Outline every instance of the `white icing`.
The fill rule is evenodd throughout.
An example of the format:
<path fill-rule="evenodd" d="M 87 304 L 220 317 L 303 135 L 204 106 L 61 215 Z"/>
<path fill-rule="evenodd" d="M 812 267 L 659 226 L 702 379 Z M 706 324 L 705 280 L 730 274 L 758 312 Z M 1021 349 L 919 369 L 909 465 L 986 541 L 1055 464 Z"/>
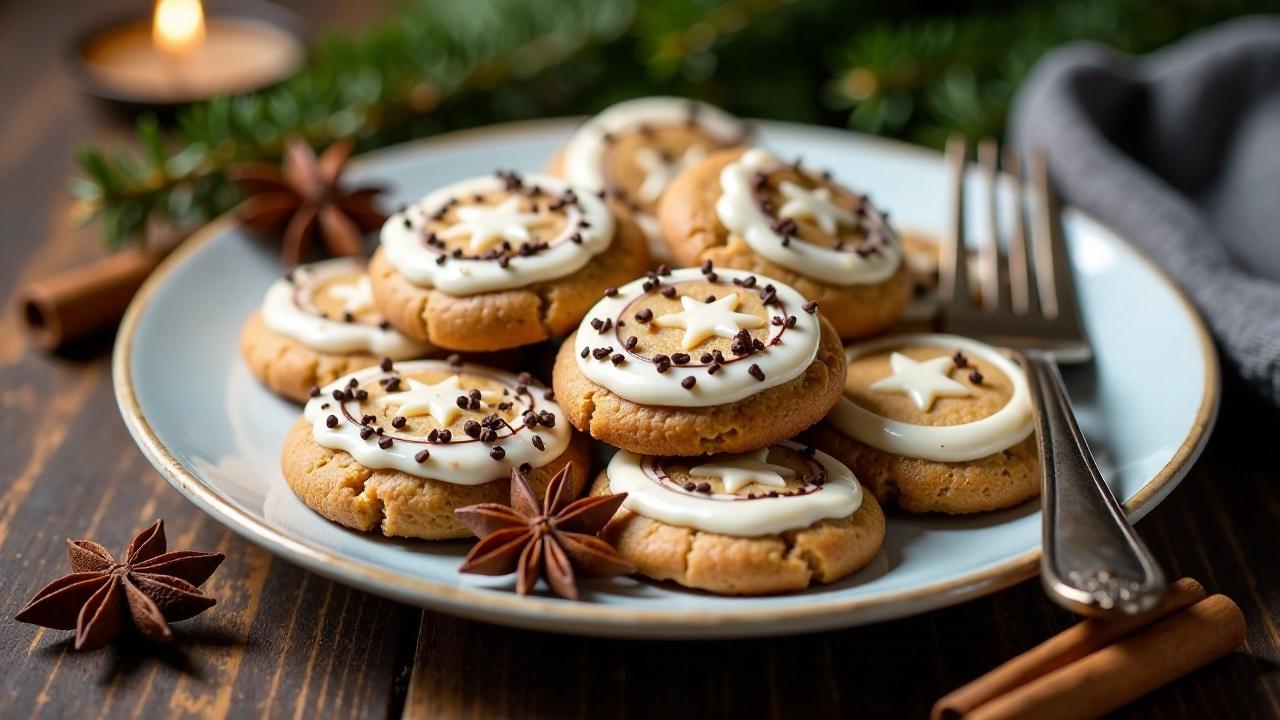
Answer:
<path fill-rule="evenodd" d="M 894 351 L 890 358 L 892 374 L 870 385 L 871 389 L 879 392 L 898 393 L 908 396 L 919 409 L 928 412 L 938 397 L 968 397 L 971 393 L 968 387 L 950 378 L 948 374 L 954 367 L 953 359 L 947 355 L 923 361 L 917 361 L 906 355 Z"/>
<path fill-rule="evenodd" d="M 568 181 L 594 191 L 607 190 L 605 165 L 608 146 L 604 136 L 628 132 L 645 123 L 655 126 L 681 124 L 689 120 L 691 109 L 695 112 L 698 130 L 722 146 L 739 144 L 746 134 L 744 123 L 712 105 L 677 97 L 646 97 L 625 101 L 614 105 L 585 122 L 570 140 L 563 153 L 563 172 Z M 702 145 L 691 145 L 677 162 L 668 162 L 650 149 L 642 148 L 637 151 L 635 161 L 647 174 L 636 198 L 649 204 L 657 199 L 676 175 L 706 153 Z M 658 262 L 671 262 L 674 256 L 663 239 L 658 220 L 647 211 L 634 212 L 635 220 L 647 239 L 652 259 Z"/>
<path fill-rule="evenodd" d="M 384 407 L 395 406 L 399 415 L 406 418 L 429 415 L 442 426 L 449 426 L 463 411 L 457 403 L 457 398 L 465 393 L 470 389 L 461 387 L 460 376 L 454 375 L 435 384 L 427 384 L 412 378 L 407 379 L 408 390 L 386 394 L 378 399 L 377 404 Z M 491 391 L 480 391 L 481 410 L 486 410 L 492 402 L 496 402 L 500 395 Z"/>
<path fill-rule="evenodd" d="M 772 262 L 823 282 L 842 286 L 880 283 L 892 277 L 902 261 L 901 241 L 892 232 L 886 235 L 885 244 L 880 250 L 865 256 L 845 250 L 838 250 L 800 241 L 783 243 L 784 237 L 774 230 L 772 219 L 761 210 L 754 197 L 753 180 L 757 172 L 770 172 L 783 164 L 767 150 L 756 148 L 747 151 L 737 160 L 723 168 L 720 178 L 722 193 L 716 204 L 717 215 L 728 230 L 742 237 L 753 250 Z M 830 192 L 808 191 L 785 181 L 779 188 L 789 199 L 778 212 L 784 217 L 810 217 L 829 235 L 837 229 L 831 224 L 848 225 L 854 221 L 854 215 L 830 203 Z M 787 196 L 787 185 L 794 185 Z"/>
<path fill-rule="evenodd" d="M 382 228 L 380 237 L 388 262 L 415 286 L 436 288 L 450 294 L 462 296 L 521 287 L 571 274 L 586 265 L 592 258 L 611 247 L 616 222 L 604 202 L 590 192 L 575 188 L 563 180 L 542 175 L 527 175 L 522 178 L 526 186 L 536 185 L 546 191 L 544 202 L 573 189 L 578 202 L 563 205 L 564 227 L 556 237 L 544 240 L 551 247 L 529 255 L 511 254 L 505 269 L 496 259 L 447 258 L 443 264 L 436 263 L 442 251 L 425 243 L 422 230 L 425 220 L 452 200 L 465 201 L 477 194 L 507 193 L 503 179 L 491 176 L 470 179 L 436 190 L 414 205 L 388 219 Z M 531 213 L 518 212 L 514 196 L 493 207 L 459 205 L 457 212 L 461 221 L 440 232 L 443 237 L 469 237 L 473 252 L 482 252 L 505 240 L 515 245 L 529 238 L 529 229 L 535 224 Z M 569 240 L 575 233 L 581 240 L 580 244 Z"/>
<path fill-rule="evenodd" d="M 699 131 L 723 145 L 734 144 L 742 140 L 744 127 L 742 122 L 720 109 L 708 104 L 678 97 L 646 97 L 625 101 L 614 105 L 585 122 L 577 131 L 564 150 L 563 159 L 564 175 L 572 183 L 586 187 L 593 191 L 606 190 L 605 163 L 608 146 L 605 134 L 618 134 L 633 130 L 643 124 L 658 125 L 678 125 L 687 121 L 693 109 Z"/>
<path fill-rule="evenodd" d="M 818 187 L 812 190 L 807 190 L 799 185 L 790 181 L 783 181 L 779 186 L 780 192 L 787 200 L 778 211 L 779 216 L 785 218 L 807 218 L 813 220 L 821 230 L 829 235 L 834 235 L 840 226 L 851 226 L 857 222 L 856 215 L 833 202 L 830 187 Z"/>
<path fill-rule="evenodd" d="M 636 150 L 634 158 L 636 163 L 646 175 L 637 193 L 638 199 L 647 203 L 655 202 L 679 173 L 699 162 L 707 156 L 706 148 L 701 145 L 690 145 L 678 159 L 669 158 L 649 147 L 643 147 Z"/>
<path fill-rule="evenodd" d="M 654 323 L 660 327 L 683 328 L 685 332 L 682 338 L 682 347 L 686 350 L 693 349 L 706 338 L 713 336 L 731 338 L 743 328 L 754 329 L 764 325 L 764 319 L 756 315 L 736 312 L 738 301 L 738 293 L 729 293 L 710 303 L 687 296 L 680 296 L 683 311 L 663 315 L 654 319 Z"/>
<path fill-rule="evenodd" d="M 1009 401 L 995 413 L 976 421 L 959 425 L 933 426 L 903 422 L 877 415 L 843 395 L 826 420 L 852 438 L 883 451 L 902 456 L 941 462 L 963 462 L 976 460 L 1007 449 L 1023 441 L 1033 430 L 1032 404 L 1024 370 L 994 347 L 964 337 L 939 334 L 925 334 L 888 337 L 851 346 L 845 351 L 850 360 L 881 350 L 910 346 L 938 347 L 953 352 L 958 350 L 993 366 L 1010 379 L 1013 391 Z"/>
<path fill-rule="evenodd" d="M 664 373 L 657 373 L 653 364 L 626 351 L 622 342 L 629 333 L 616 331 L 616 323 L 620 318 L 631 324 L 637 322 L 632 315 L 644 305 L 631 303 L 645 295 L 643 277 L 620 288 L 615 296 L 602 299 L 586 315 L 575 336 L 574 350 L 579 368 L 587 378 L 623 398 L 640 404 L 686 407 L 704 407 L 734 402 L 787 382 L 801 375 L 816 357 L 820 336 L 819 316 L 804 311 L 805 298 L 789 286 L 756 274 L 756 290 L 772 283 L 780 305 L 766 307 L 768 313 L 797 318 L 793 328 L 776 327 L 765 341 L 766 349 L 741 359 L 726 355 L 730 361 L 712 375 L 699 361 L 697 349 L 692 351 L 693 362 L 686 366 L 674 365 Z M 729 293 L 752 292 L 731 284 L 733 278 L 743 279 L 754 276 L 747 272 L 717 268 L 718 283 Z M 670 276 L 661 278 L 665 286 L 690 281 L 706 281 L 696 267 L 672 270 Z M 599 360 L 588 350 L 608 346 L 628 359 L 620 365 L 614 365 L 608 357 Z M 592 319 L 611 319 L 614 327 L 602 334 L 590 325 Z M 753 363 L 766 375 L 762 382 L 748 372 Z M 697 384 L 689 389 L 682 387 L 681 380 L 694 376 Z M 587 358 L 580 356 L 584 349 L 588 349 Z"/>
<path fill-rule="evenodd" d="M 374 309 L 374 300 L 371 281 L 367 274 L 362 274 L 354 284 L 331 284 L 326 289 L 326 293 L 344 302 L 343 311 L 355 315 Z"/>
<path fill-rule="evenodd" d="M 292 274 L 293 282 L 286 278 L 279 279 L 267 290 L 262 307 L 263 322 L 269 329 L 287 336 L 312 349 L 329 354 L 367 353 L 389 357 L 395 360 L 419 357 L 431 351 L 431 346 L 411 339 L 390 328 L 384 329 L 375 324 L 357 321 L 349 322 L 324 317 L 313 310 L 299 305 L 299 300 L 308 304 L 316 288 L 336 276 L 364 273 L 363 263 L 349 258 L 338 258 L 297 267 Z M 368 276 L 362 276 L 356 284 L 329 284 L 326 292 L 346 301 L 345 310 L 355 314 L 371 309 L 365 294 L 368 283 Z"/>
<path fill-rule="evenodd" d="M 774 487 L 786 487 L 786 479 L 795 473 L 787 467 L 767 463 L 769 448 L 764 448 L 753 452 L 740 455 L 724 456 L 716 461 L 699 465 L 688 469 L 691 475 L 701 477 L 713 477 L 721 480 L 726 491 L 730 493 L 735 493 L 752 484 Z"/>
<path fill-rule="evenodd" d="M 510 197 L 495 206 L 471 206 L 458 208 L 457 214 L 459 222 L 440 233 L 442 238 L 469 237 L 469 248 L 472 254 L 482 253 L 506 240 L 515 243 L 530 241 L 529 227 L 546 223 L 548 219 L 538 214 L 520 211 L 521 198 Z"/>
<path fill-rule="evenodd" d="M 312 426 L 312 437 L 323 447 L 348 452 L 359 464 L 372 469 L 394 469 L 419 477 L 462 485 L 478 485 L 508 476 L 512 469 L 526 462 L 536 468 L 547 464 L 562 454 L 569 444 L 571 431 L 560 407 L 555 402 L 543 399 L 544 387 L 530 385 L 527 394 L 517 394 L 518 379 L 509 373 L 474 365 L 452 366 L 445 362 L 428 360 L 397 363 L 390 373 L 373 366 L 342 377 L 323 388 L 320 396 L 310 399 L 304 408 L 304 417 Z M 357 379 L 362 387 L 375 386 L 380 378 L 415 372 L 442 372 L 484 376 L 504 384 L 510 392 L 506 399 L 513 402 L 517 420 L 512 423 L 514 431 L 502 430 L 495 442 L 485 443 L 455 432 L 451 443 L 427 443 L 424 437 L 384 425 L 384 434 L 395 440 L 390 448 L 382 449 L 378 443 L 381 436 L 374 435 L 366 440 L 360 437 L 361 410 L 357 401 L 339 402 L 332 397 L 332 390 L 346 388 L 351 377 Z M 531 404 L 536 412 L 548 411 L 555 416 L 554 427 L 527 428 L 518 419 Z M 478 421 L 493 410 L 483 403 L 479 410 L 458 410 L 472 415 Z M 496 446 L 506 451 L 502 460 L 494 460 L 489 453 Z M 542 438 L 545 450 L 537 450 L 532 441 L 535 434 Z M 331 414 L 340 419 L 335 429 L 327 427 L 327 419 Z M 423 462 L 418 462 L 415 455 L 425 448 L 431 455 Z M 466 393 L 464 389 L 456 392 L 454 397 Z"/>
<path fill-rule="evenodd" d="M 863 501 L 863 489 L 849 469 L 826 453 L 816 452 L 813 459 L 825 470 L 825 483 L 820 486 L 807 485 L 805 494 L 748 498 L 731 492 L 705 494 L 687 491 L 659 478 L 654 458 L 620 450 L 610 462 L 607 471 L 611 492 L 628 492 L 623 506 L 636 513 L 668 524 L 710 532 L 745 537 L 768 535 L 805 528 L 820 520 L 848 517 L 857 511 Z M 799 444 L 788 441 L 780 445 L 797 450 L 802 448 Z M 690 478 L 697 480 L 696 468 L 690 468 Z M 732 458 L 725 458 L 720 462 L 733 462 Z"/>

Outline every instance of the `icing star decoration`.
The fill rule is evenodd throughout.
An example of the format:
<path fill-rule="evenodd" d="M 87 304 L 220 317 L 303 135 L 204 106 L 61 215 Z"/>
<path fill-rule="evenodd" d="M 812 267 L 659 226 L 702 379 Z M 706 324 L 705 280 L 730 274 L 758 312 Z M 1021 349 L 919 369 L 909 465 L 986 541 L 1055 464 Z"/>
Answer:
<path fill-rule="evenodd" d="M 693 349 L 706 338 L 714 335 L 725 338 L 733 338 L 742 328 L 758 328 L 764 325 L 764 319 L 751 314 L 735 312 L 738 302 L 738 293 L 730 293 L 712 302 L 708 303 L 686 296 L 680 298 L 683 311 L 660 316 L 654 321 L 657 326 L 667 328 L 683 328 L 685 332 L 682 341 L 683 350 Z"/>
<path fill-rule="evenodd" d="M 937 397 L 965 397 L 970 395 L 970 388 L 950 378 L 948 374 L 954 365 L 953 359 L 946 355 L 921 362 L 901 353 L 893 352 L 889 358 L 893 374 L 870 385 L 871 390 L 890 393 L 900 393 L 908 396 L 921 411 L 929 411 Z"/>
<path fill-rule="evenodd" d="M 459 376 L 455 375 L 436 384 L 427 384 L 408 377 L 407 381 L 409 389 L 401 392 L 387 394 L 377 400 L 379 406 L 398 405 L 398 415 L 406 418 L 425 415 L 429 415 L 443 426 L 450 426 L 463 410 L 458 403 L 458 397 L 464 395 Z M 486 404 L 495 400 L 499 394 L 489 391 L 481 391 L 481 401 Z"/>
<path fill-rule="evenodd" d="M 696 144 L 688 147 L 678 160 L 674 160 L 668 155 L 648 147 L 642 147 L 634 153 L 634 161 L 645 174 L 645 178 L 637 192 L 639 199 L 645 203 L 657 200 L 676 175 L 705 158 L 706 150 L 702 145 Z"/>
<path fill-rule="evenodd" d="M 795 472 L 783 466 L 767 463 L 769 449 L 765 448 L 751 453 L 727 457 L 722 460 L 689 468 L 689 475 L 694 476 L 720 478 L 727 493 L 735 493 L 748 486 L 754 484 L 772 487 L 786 487 L 785 478 L 792 476 Z"/>
<path fill-rule="evenodd" d="M 785 218 L 808 218 L 815 222 L 824 233 L 832 236 L 840 225 L 851 225 L 856 223 L 857 219 L 853 213 L 833 203 L 830 189 L 826 187 L 819 187 L 809 191 L 795 183 L 783 180 L 778 189 L 787 200 L 778 211 L 779 216 Z"/>
<path fill-rule="evenodd" d="M 371 282 L 367 275 L 362 275 L 358 280 L 352 283 L 338 283 L 329 286 L 325 291 L 331 296 L 345 303 L 343 308 L 344 312 L 356 315 L 373 308 L 374 303 Z"/>
<path fill-rule="evenodd" d="M 519 208 L 520 198 L 512 197 L 495 206 L 465 206 L 457 209 L 458 222 L 441 233 L 442 238 L 469 237 L 469 248 L 474 253 L 481 253 L 505 240 L 514 243 L 530 241 L 529 227 L 546 222 L 540 214 L 521 212 Z"/>

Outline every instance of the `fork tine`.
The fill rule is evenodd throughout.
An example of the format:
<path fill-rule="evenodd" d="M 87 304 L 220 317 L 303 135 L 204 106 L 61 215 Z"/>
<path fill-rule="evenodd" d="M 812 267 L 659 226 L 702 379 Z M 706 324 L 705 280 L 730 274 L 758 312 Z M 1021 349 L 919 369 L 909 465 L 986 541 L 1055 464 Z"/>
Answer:
<path fill-rule="evenodd" d="M 1013 200 L 1011 213 L 1012 217 L 1007 254 L 1007 266 L 1011 307 L 1016 315 L 1026 315 L 1032 311 L 1032 289 L 1029 282 L 1029 260 L 1026 236 L 1026 194 L 1020 159 L 1016 150 L 1008 146 L 1004 153 L 1004 170 L 1013 180 Z"/>
<path fill-rule="evenodd" d="M 965 175 L 967 159 L 967 140 L 962 136 L 957 134 L 949 137 L 946 144 L 946 160 L 953 190 L 953 210 L 951 231 L 940 248 L 939 267 L 939 296 L 943 303 L 950 307 L 959 307 L 970 303 L 967 273 L 967 259 L 965 249 Z"/>
<path fill-rule="evenodd" d="M 983 170 L 987 192 L 986 212 L 989 241 L 979 248 L 978 279 L 982 308 L 990 313 L 996 311 L 1000 305 L 1000 226 L 998 216 L 998 193 L 999 149 L 995 140 L 988 137 L 978 141 L 978 157 Z"/>
<path fill-rule="evenodd" d="M 1059 279 L 1065 279 L 1065 286 L 1070 287 L 1070 266 L 1065 254 L 1060 233 L 1056 230 L 1057 212 L 1048 176 L 1046 159 L 1042 151 L 1032 151 L 1030 158 L 1030 171 L 1033 191 L 1035 195 L 1035 217 L 1032 235 L 1032 244 L 1039 299 L 1043 316 L 1050 319 L 1057 318 L 1060 310 Z"/>

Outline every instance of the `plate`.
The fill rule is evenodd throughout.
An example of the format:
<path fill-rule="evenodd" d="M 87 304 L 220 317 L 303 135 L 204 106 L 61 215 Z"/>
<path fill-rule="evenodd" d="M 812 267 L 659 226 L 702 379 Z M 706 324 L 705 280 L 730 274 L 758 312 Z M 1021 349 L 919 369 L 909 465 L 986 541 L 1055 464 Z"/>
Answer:
<path fill-rule="evenodd" d="M 542 630 L 591 635 L 696 638 L 788 634 L 856 625 L 916 614 L 993 591 L 1035 575 L 1040 545 L 1040 512 L 1035 503 L 974 518 L 890 516 L 885 548 L 868 568 L 838 582 L 789 595 L 749 598 L 722 597 L 630 578 L 588 585 L 584 603 L 542 595 L 520 597 L 511 592 L 512 579 L 463 576 L 455 570 L 469 543 L 390 540 L 346 530 L 311 513 L 289 490 L 278 468 L 279 447 L 300 409 L 260 388 L 239 357 L 237 338 L 241 324 L 279 272 L 277 257 L 224 218 L 205 227 L 164 263 L 137 295 L 120 329 L 113 361 L 113 379 L 122 416 L 142 451 L 171 484 L 207 513 L 248 539 L 312 571 L 390 598 L 476 619 Z M 1210 431 L 1219 399 L 1219 370 L 1211 341 L 1198 315 L 1177 288 L 1131 245 L 1081 213 L 1067 211 L 1064 221 L 1086 324 L 1097 353 L 1093 365 L 1066 368 L 1067 383 L 1079 418 L 1104 474 L 1133 517 L 1141 517 L 1172 490 L 1200 451 Z M 948 217 L 948 184 L 941 156 L 920 149 L 838 130 L 762 122 L 760 142 L 784 154 L 818 161 L 889 209 L 900 226 L 941 233 Z M 575 120 L 551 120 L 492 127 L 446 135 L 373 153 L 352 164 L 352 178 L 387 184 L 394 202 L 408 202 L 443 184 L 500 168 L 539 169 L 572 132 Z"/>

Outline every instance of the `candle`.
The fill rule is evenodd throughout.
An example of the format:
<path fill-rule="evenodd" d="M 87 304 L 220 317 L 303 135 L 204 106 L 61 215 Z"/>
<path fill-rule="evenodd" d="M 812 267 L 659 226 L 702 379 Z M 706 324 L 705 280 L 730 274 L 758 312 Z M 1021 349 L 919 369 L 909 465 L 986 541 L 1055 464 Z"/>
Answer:
<path fill-rule="evenodd" d="M 202 100 L 218 94 L 237 94 L 260 89 L 280 81 L 296 71 L 304 59 L 303 43 L 278 20 L 284 13 L 273 6 L 256 3 L 236 3 L 236 13 L 206 15 L 200 0 L 157 0 L 150 19 L 115 25 L 88 38 L 79 47 L 80 72 L 89 92 L 113 99 L 148 105 L 172 105 Z"/>

